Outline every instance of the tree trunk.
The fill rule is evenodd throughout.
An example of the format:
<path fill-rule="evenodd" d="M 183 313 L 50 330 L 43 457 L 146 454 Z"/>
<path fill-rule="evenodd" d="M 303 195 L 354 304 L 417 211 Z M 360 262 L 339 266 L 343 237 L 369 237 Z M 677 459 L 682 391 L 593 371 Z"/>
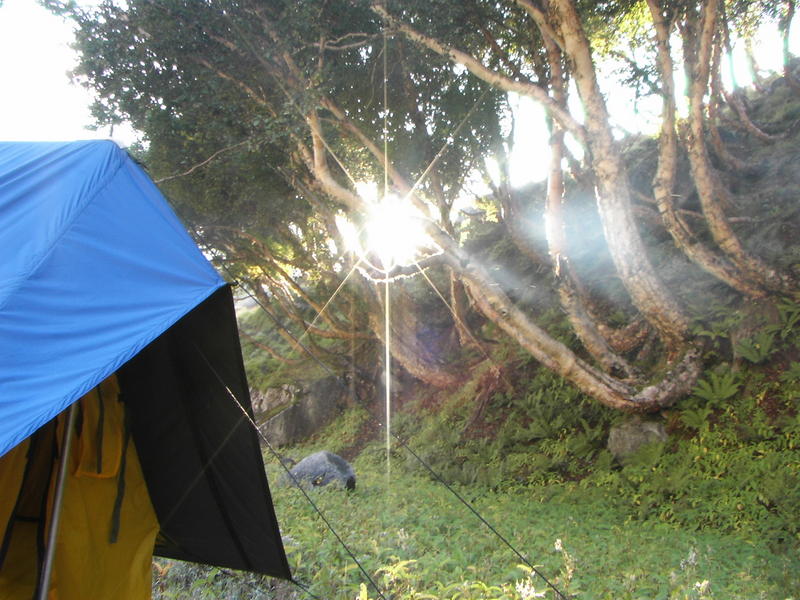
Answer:
<path fill-rule="evenodd" d="M 601 334 L 613 351 L 618 354 L 624 354 L 642 346 L 651 334 L 652 330 L 646 320 L 640 315 L 632 319 L 626 326 L 619 328 L 614 328 L 607 325 L 600 321 L 595 317 L 592 319 L 598 324 L 598 328 Z"/>
<path fill-rule="evenodd" d="M 463 283 L 456 272 L 449 268 L 450 296 L 450 306 L 455 328 L 459 343 L 463 347 L 474 347 L 480 351 L 485 353 L 485 350 L 470 328 L 466 318 L 467 313 L 466 298 L 466 294 Z"/>
<path fill-rule="evenodd" d="M 416 312 L 408 303 L 407 295 L 399 285 L 390 283 L 391 322 L 390 329 L 390 354 L 410 374 L 421 381 L 438 388 L 452 388 L 462 380 L 458 375 L 448 371 L 444 365 L 438 364 L 427 348 L 419 342 L 417 335 Z M 385 344 L 385 324 L 383 318 L 385 307 L 384 282 L 376 282 L 372 292 L 373 310 L 369 311 L 369 321 L 370 327 L 377 337 Z"/>
<path fill-rule="evenodd" d="M 738 272 L 736 279 L 746 283 L 751 290 L 759 288 L 787 292 L 793 288 L 790 279 L 748 253 L 732 229 L 723 211 L 720 196 L 723 192 L 723 185 L 714 171 L 709 159 L 705 142 L 703 110 L 704 106 L 703 98 L 708 87 L 712 48 L 717 16 L 717 0 L 708 0 L 697 32 L 697 23 L 687 23 L 683 35 L 689 85 L 689 118 L 686 144 L 692 175 L 709 230 L 715 242 L 731 262 Z"/>
<path fill-rule="evenodd" d="M 786 11 L 780 20 L 779 26 L 782 34 L 782 54 L 784 78 L 791 87 L 800 92 L 800 80 L 797 79 L 792 72 L 791 67 L 792 56 L 789 47 L 791 27 L 795 12 L 795 0 L 785 0 Z"/>
<path fill-rule="evenodd" d="M 574 384 L 582 391 L 609 407 L 628 412 L 651 412 L 670 405 L 691 390 L 700 371 L 699 351 L 691 348 L 670 372 L 656 384 L 646 387 L 637 393 L 634 387 L 598 370 L 579 358 L 562 343 L 552 338 L 532 322 L 493 282 L 485 269 L 469 257 L 450 239 L 431 230 L 431 234 L 442 248 L 452 267 L 460 272 L 465 283 L 472 288 L 472 295 L 481 311 L 542 364 Z"/>
<path fill-rule="evenodd" d="M 657 276 L 647 257 L 646 251 L 638 232 L 631 208 L 630 192 L 622 159 L 613 139 L 604 99 L 598 85 L 588 41 L 572 0 L 553 0 L 559 16 L 566 53 L 573 65 L 573 75 L 586 115 L 587 144 L 593 169 L 597 179 L 598 207 L 613 262 L 636 307 L 655 328 L 668 346 L 675 348 L 684 345 L 688 332 L 689 320 Z"/>
<path fill-rule="evenodd" d="M 722 163 L 732 171 L 747 172 L 751 169 L 746 163 L 732 154 L 727 148 L 720 135 L 718 125 L 720 118 L 720 108 L 724 91 L 719 67 L 722 49 L 720 44 L 716 44 L 712 60 L 708 110 L 708 127 L 713 150 Z"/>
<path fill-rule="evenodd" d="M 772 143 L 781 137 L 767 134 L 754 124 L 747 113 L 742 94 L 736 82 L 732 59 L 733 54 L 729 38 L 728 26 L 724 10 L 724 0 L 720 0 L 723 8 L 722 19 L 722 30 L 730 73 L 733 83 L 731 92 L 727 92 L 722 84 L 720 64 L 722 59 L 722 41 L 718 40 L 714 46 L 711 71 L 711 85 L 712 103 L 715 90 L 723 96 L 728 104 L 738 116 L 741 127 L 747 132 L 765 143 Z"/>
<path fill-rule="evenodd" d="M 602 367 L 606 372 L 624 379 L 635 378 L 635 372 L 625 359 L 615 353 L 601 334 L 595 322 L 590 316 L 585 307 L 583 289 L 573 268 L 568 255 L 563 211 L 564 195 L 564 185 L 562 163 L 564 156 L 564 132 L 557 122 L 552 124 L 550 146 L 550 160 L 545 219 L 546 236 L 561 306 L 565 311 L 576 334 L 587 351 Z M 544 41 L 550 67 L 551 88 L 555 100 L 563 106 L 567 106 L 566 83 L 561 64 L 562 57 L 561 52 L 554 41 L 545 36 Z"/>
<path fill-rule="evenodd" d="M 673 65 L 669 43 L 670 33 L 661 9 L 657 0 L 647 0 L 656 33 L 658 62 L 663 91 L 663 101 L 662 120 L 659 142 L 659 156 L 657 168 L 653 181 L 653 193 L 665 227 L 672 237 L 677 247 L 683 251 L 690 260 L 722 281 L 746 295 L 753 297 L 763 296 L 763 290 L 745 281 L 728 262 L 697 239 L 675 209 L 673 198 L 673 191 L 677 168 L 678 150 L 675 117 L 676 107 Z"/>
<path fill-rule="evenodd" d="M 764 93 L 764 80 L 760 73 L 760 68 L 756 60 L 753 45 L 752 36 L 748 34 L 744 39 L 745 54 L 748 66 L 755 89 L 760 92 Z"/>

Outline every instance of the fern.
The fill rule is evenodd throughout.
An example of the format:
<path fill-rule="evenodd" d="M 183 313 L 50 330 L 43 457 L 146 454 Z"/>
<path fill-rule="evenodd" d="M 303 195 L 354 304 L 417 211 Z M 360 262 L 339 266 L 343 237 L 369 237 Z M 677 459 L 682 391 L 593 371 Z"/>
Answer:
<path fill-rule="evenodd" d="M 721 374 L 711 373 L 707 379 L 699 381 L 693 390 L 694 396 L 703 399 L 712 404 L 724 401 L 736 395 L 739 390 L 741 384 L 736 375 L 732 371 L 728 370 Z"/>
<path fill-rule="evenodd" d="M 792 332 L 797 324 L 800 323 L 800 304 L 787 300 L 779 302 L 777 308 L 778 308 L 781 325 L 780 335 L 781 339 L 786 339 L 788 335 Z"/>
<path fill-rule="evenodd" d="M 708 421 L 708 416 L 713 412 L 712 408 L 707 405 L 692 409 L 685 409 L 681 414 L 681 421 L 686 427 L 700 430 Z"/>
<path fill-rule="evenodd" d="M 754 338 L 742 340 L 735 345 L 735 349 L 736 353 L 752 363 L 757 364 L 763 362 L 773 354 L 777 349 L 774 344 L 775 338 L 775 332 L 764 330 L 758 333 Z"/>
<path fill-rule="evenodd" d="M 783 372 L 780 376 L 780 380 L 784 383 L 791 383 L 800 381 L 800 363 L 796 362 L 792 362 L 787 370 Z"/>

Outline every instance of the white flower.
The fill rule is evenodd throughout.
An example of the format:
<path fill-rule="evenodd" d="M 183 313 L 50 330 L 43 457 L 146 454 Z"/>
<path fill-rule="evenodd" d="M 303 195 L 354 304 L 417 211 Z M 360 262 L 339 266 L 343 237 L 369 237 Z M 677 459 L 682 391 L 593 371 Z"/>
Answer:
<path fill-rule="evenodd" d="M 531 582 L 529 581 L 519 581 L 515 583 L 515 588 L 522 600 L 531 600 L 537 598 L 541 598 L 545 597 L 546 591 L 537 592 Z"/>

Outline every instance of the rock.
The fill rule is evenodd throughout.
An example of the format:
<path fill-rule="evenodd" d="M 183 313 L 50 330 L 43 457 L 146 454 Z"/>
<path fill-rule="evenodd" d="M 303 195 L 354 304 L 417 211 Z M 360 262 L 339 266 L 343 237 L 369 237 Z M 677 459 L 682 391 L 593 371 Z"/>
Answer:
<path fill-rule="evenodd" d="M 270 388 L 263 392 L 251 388 L 250 392 L 253 409 L 257 419 L 278 409 L 282 406 L 288 406 L 292 404 L 301 391 L 298 387 L 290 385 L 284 385 L 277 388 Z"/>
<path fill-rule="evenodd" d="M 344 405 L 344 394 L 348 389 L 332 377 L 314 383 L 309 389 L 295 394 L 291 404 L 258 427 L 272 446 L 283 446 L 295 444 L 305 440 L 335 419 L 340 412 Z"/>
<path fill-rule="evenodd" d="M 634 453 L 643 445 L 654 442 L 663 442 L 669 439 L 662 422 L 646 420 L 636 417 L 631 420 L 620 425 L 611 428 L 607 446 L 609 450 L 619 462 L 624 462 L 627 457 Z"/>
<path fill-rule="evenodd" d="M 298 482 L 315 486 L 324 486 L 333 483 L 339 484 L 349 490 L 354 490 L 356 481 L 355 474 L 350 464 L 338 455 L 327 451 L 321 451 L 306 457 L 294 466 L 290 472 Z M 289 477 L 285 475 L 281 478 L 283 483 L 289 483 Z"/>

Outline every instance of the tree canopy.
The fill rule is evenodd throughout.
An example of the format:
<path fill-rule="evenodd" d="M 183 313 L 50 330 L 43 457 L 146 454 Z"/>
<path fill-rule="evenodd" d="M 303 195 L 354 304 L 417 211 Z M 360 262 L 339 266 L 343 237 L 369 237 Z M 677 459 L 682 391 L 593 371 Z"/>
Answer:
<path fill-rule="evenodd" d="M 75 20 L 81 61 L 76 76 L 98 94 L 94 113 L 100 123 L 128 121 L 145 136 L 138 154 L 200 239 L 236 277 L 248 283 L 273 317 L 284 340 L 265 343 L 275 360 L 289 362 L 300 332 L 309 330 L 309 349 L 333 369 L 346 369 L 345 355 L 358 345 L 365 372 L 382 333 L 382 294 L 379 283 L 348 274 L 361 260 L 349 253 L 335 220 L 344 216 L 362 227 L 372 206 L 359 193 L 358 183 L 369 182 L 417 207 L 437 253 L 418 265 L 377 274 L 379 279 L 405 274 L 415 278 L 396 279 L 392 353 L 411 375 L 434 386 L 456 386 L 470 361 L 485 359 L 491 336 L 507 335 L 532 357 L 605 405 L 631 412 L 657 411 L 690 391 L 702 369 L 702 342 L 694 325 L 702 316 L 680 291 L 690 280 L 704 281 L 709 293 L 760 303 L 797 293 L 797 269 L 760 255 L 742 239 L 743 229 L 730 217 L 740 204 L 728 174 L 754 174 L 759 168 L 726 144 L 725 132 L 732 129 L 767 146 L 797 133 L 754 122 L 742 87 L 721 84 L 734 45 L 745 48 L 749 57 L 760 25 L 774 22 L 784 39 L 782 86 L 798 87 L 787 43 L 795 0 L 631 0 L 612 2 L 565 0 L 296 0 L 110 0 L 86 11 L 70 1 L 44 3 Z M 549 165 L 547 184 L 514 190 L 507 175 L 516 124 L 508 93 L 531 98 L 547 111 L 549 153 L 527 159 Z M 607 101 L 616 93 L 661 101 L 660 133 L 641 156 L 626 151 L 635 140 L 619 140 Z M 547 288 L 569 322 L 569 337 L 548 331 L 537 318 L 538 301 L 518 290 L 523 271 L 529 284 Z M 506 268 L 480 251 L 479 230 L 493 227 L 493 218 L 507 241 Z M 476 227 L 458 209 L 469 198 L 485 209 L 488 222 Z M 447 319 L 434 319 L 427 307 L 440 296 L 447 302 Z M 326 302 L 346 280 L 346 285 L 323 312 Z M 580 242 L 594 242 L 590 258 Z M 753 59 L 756 85 L 764 83 Z"/>

